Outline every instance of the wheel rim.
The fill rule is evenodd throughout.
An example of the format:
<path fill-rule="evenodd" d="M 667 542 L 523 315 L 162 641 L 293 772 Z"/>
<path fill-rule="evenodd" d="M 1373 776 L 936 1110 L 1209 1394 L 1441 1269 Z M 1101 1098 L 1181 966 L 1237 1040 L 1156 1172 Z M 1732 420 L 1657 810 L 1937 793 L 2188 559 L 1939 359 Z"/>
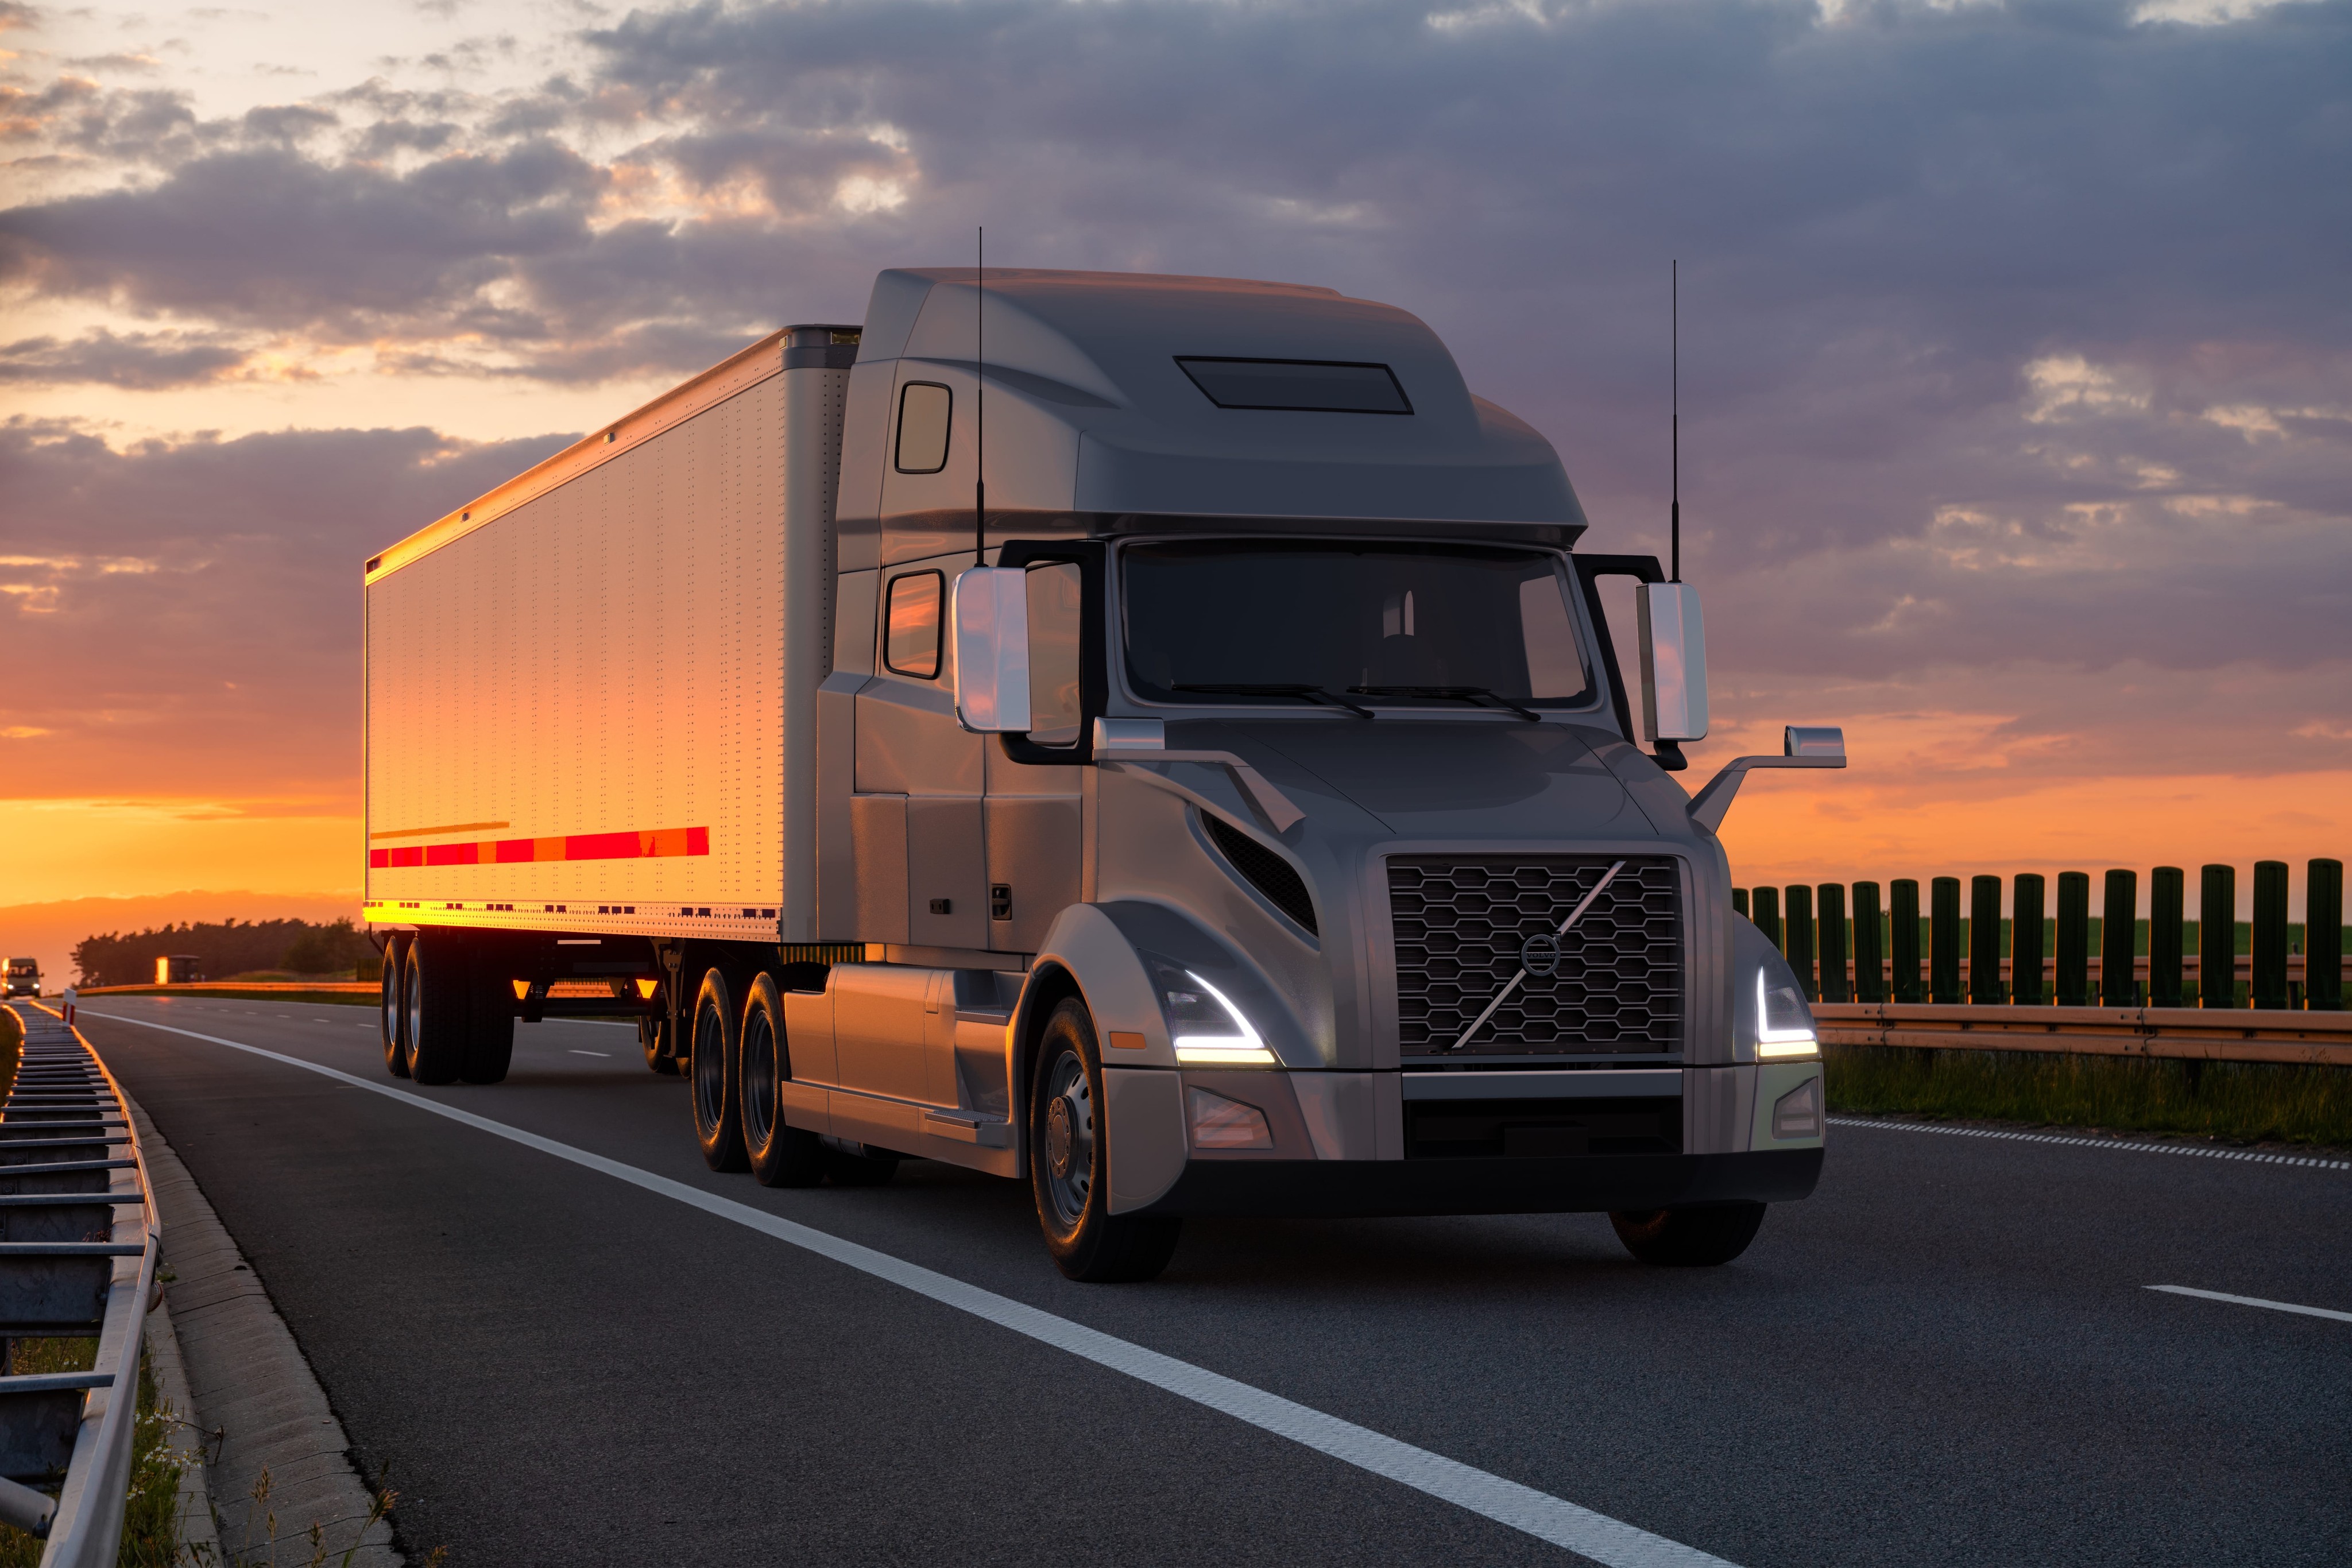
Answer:
<path fill-rule="evenodd" d="M 724 1070 L 724 1038 L 722 1022 L 714 1008 L 705 1006 L 697 1015 L 692 1061 L 698 1128 L 707 1135 L 717 1129 L 723 1111 Z"/>
<path fill-rule="evenodd" d="M 401 966 L 388 954 L 380 980 L 380 1003 L 381 1023 L 385 1041 L 395 1049 L 400 1045 L 401 1006 L 402 1002 L 400 982 Z"/>
<path fill-rule="evenodd" d="M 422 997 L 421 954 L 416 945 L 412 945 L 403 963 L 403 1008 L 404 1015 L 401 1042 L 414 1063 L 422 1038 Z"/>
<path fill-rule="evenodd" d="M 1054 1061 L 1048 1071 L 1043 1166 L 1045 1187 L 1063 1228 L 1076 1228 L 1085 1215 L 1094 1174 L 1095 1122 L 1090 1085 L 1082 1059 L 1066 1048 Z"/>
<path fill-rule="evenodd" d="M 742 1043 L 742 1094 L 746 1139 L 755 1150 L 766 1147 L 773 1128 L 778 1093 L 774 1032 L 765 1009 L 754 1009 L 745 1022 Z"/>

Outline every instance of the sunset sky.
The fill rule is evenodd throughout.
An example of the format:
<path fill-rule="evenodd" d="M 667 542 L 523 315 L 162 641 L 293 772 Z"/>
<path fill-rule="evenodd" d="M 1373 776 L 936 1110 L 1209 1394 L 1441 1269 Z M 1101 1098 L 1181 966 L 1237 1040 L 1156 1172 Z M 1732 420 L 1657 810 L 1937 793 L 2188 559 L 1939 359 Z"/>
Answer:
<path fill-rule="evenodd" d="M 1777 750 L 1781 722 L 1843 722 L 1853 768 L 1751 781 L 1726 830 L 1740 882 L 2292 860 L 2352 848 L 2352 5 L 2219 0 L 1327 4 L 1031 3 L 604 6 L 577 0 L 340 0 L 335 5 L 0 7 L 0 946 L 17 951 L 6 905 L 138 896 L 136 920 L 244 893 L 249 915 L 335 906 L 359 886 L 359 581 L 368 553 L 784 321 L 859 319 L 877 268 L 963 263 L 983 222 L 992 263 L 1245 276 L 1326 285 L 1414 310 L 1444 337 L 1471 382 L 1556 443 L 1595 523 L 1587 548 L 1663 550 L 1666 493 L 1666 271 L 1682 260 L 1685 571 L 1706 594 L 1717 725 L 1691 780 L 1738 750 Z"/>

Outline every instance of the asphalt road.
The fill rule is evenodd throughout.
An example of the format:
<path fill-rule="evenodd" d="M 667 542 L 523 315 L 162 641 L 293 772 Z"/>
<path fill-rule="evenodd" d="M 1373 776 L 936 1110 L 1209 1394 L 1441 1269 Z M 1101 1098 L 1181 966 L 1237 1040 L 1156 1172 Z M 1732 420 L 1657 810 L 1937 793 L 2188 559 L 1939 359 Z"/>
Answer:
<path fill-rule="evenodd" d="M 2352 1563 L 2352 1323 L 2150 1291 L 2161 1283 L 2352 1312 L 2352 1173 L 1837 1127 L 1819 1194 L 1773 1211 L 1748 1255 L 1720 1270 L 1652 1270 L 1629 1260 L 1601 1216 L 1327 1222 L 1197 1221 L 1157 1284 L 1089 1288 L 1063 1281 L 1039 1245 L 1025 1186 L 917 1162 L 887 1188 L 772 1191 L 701 1166 L 681 1082 L 647 1073 L 628 1029 L 553 1022 L 520 1028 L 512 1078 L 497 1088 L 397 1087 L 874 1248 L 1743 1565 Z M 226 1000 L 93 998 L 84 1029 L 194 1174 L 293 1328 L 370 1473 L 390 1471 L 406 1548 L 449 1547 L 448 1563 L 1537 1563 L 1577 1561 L 1554 1545 L 766 1234 L 394 1098 L 238 1051 L 97 1016 L 142 1017 L 384 1082 L 372 1010 Z"/>

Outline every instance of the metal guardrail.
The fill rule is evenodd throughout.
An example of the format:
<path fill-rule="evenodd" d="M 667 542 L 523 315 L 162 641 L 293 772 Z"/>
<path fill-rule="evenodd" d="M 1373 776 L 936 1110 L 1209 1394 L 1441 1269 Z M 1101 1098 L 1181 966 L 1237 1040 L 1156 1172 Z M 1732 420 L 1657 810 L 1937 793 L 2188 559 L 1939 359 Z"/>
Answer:
<path fill-rule="evenodd" d="M 78 1033 L 48 1010 L 11 1006 L 26 1030 L 18 1071 L 0 1111 L 0 1341 L 96 1337 L 95 1366 L 88 1373 L 18 1375 L 0 1370 L 0 1519 L 46 1539 L 41 1568 L 111 1568 L 121 1545 L 130 1476 L 144 1318 L 155 1303 L 162 1235 L 141 1150 L 119 1083 Z"/>
<path fill-rule="evenodd" d="M 2052 1052 L 2352 1067 L 2352 1013 L 2232 1009 L 2009 1006 L 1917 1003 L 1813 1003 L 1812 1011 L 1823 1044 Z"/>

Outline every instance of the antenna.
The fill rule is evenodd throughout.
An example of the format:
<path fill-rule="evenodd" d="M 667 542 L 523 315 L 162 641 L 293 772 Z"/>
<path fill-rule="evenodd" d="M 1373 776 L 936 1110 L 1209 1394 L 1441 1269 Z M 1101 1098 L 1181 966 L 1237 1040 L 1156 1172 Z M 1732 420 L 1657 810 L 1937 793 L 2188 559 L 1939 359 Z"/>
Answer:
<path fill-rule="evenodd" d="M 1672 498 L 1670 507 L 1671 557 L 1671 581 L 1680 582 L 1679 430 L 1678 396 L 1678 259 L 1670 262 L 1670 435 Z"/>
<path fill-rule="evenodd" d="M 977 385 L 975 400 L 976 427 L 975 466 L 975 566 L 985 566 L 985 497 L 984 474 L 985 434 L 984 400 L 985 375 L 984 360 L 984 225 L 976 230 L 976 360 Z"/>

